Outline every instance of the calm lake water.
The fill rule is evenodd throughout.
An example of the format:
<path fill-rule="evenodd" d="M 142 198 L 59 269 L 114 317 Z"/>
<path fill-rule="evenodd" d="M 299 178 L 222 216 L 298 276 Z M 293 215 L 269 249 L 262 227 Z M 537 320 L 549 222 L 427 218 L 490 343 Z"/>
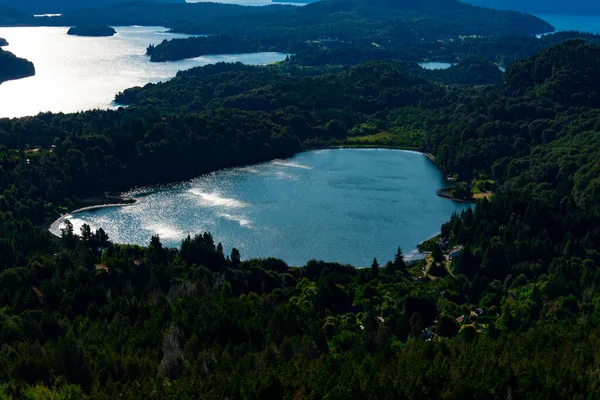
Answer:
<path fill-rule="evenodd" d="M 441 224 L 447 221 L 453 212 L 460 211 L 469 206 L 438 197 L 435 191 L 446 184 L 439 170 L 421 153 L 392 150 L 333 149 L 302 153 L 290 159 L 216 172 L 167 189 L 150 188 L 137 193 L 140 202 L 132 206 L 105 208 L 66 216 L 78 232 L 82 224 L 87 223 L 94 228 L 102 227 L 115 242 L 147 245 L 152 234 L 159 234 L 164 245 L 177 248 L 184 236 L 209 231 L 228 249 L 237 247 L 244 258 L 275 256 L 283 259 L 292 265 L 303 265 L 312 258 L 352 264 L 356 266 L 368 266 L 375 256 L 382 263 L 392 258 L 398 246 L 402 247 L 409 258 L 414 256 L 417 244 L 439 233 Z M 62 221 L 52 233 L 59 234 Z"/>
<path fill-rule="evenodd" d="M 303 6 L 308 3 L 283 2 L 273 2 L 270 0 L 220 0 L 217 2 L 228 4 L 235 4 L 247 6 L 254 6 L 277 5 L 288 5 Z M 207 2 L 215 2 L 215 0 L 187 0 L 188 3 Z"/>
<path fill-rule="evenodd" d="M 438 62 L 420 62 L 422 63 L 418 63 L 418 65 L 425 69 L 430 70 L 440 70 L 447 69 L 454 65 L 454 64 L 450 63 Z"/>
<path fill-rule="evenodd" d="M 0 84 L 0 117 L 16 117 L 34 115 L 40 112 L 74 112 L 96 108 L 109 109 L 116 93 L 127 88 L 170 79 L 180 70 L 221 61 L 233 62 L 238 61 L 250 64 L 266 64 L 285 59 L 286 54 L 276 53 L 208 56 L 168 63 L 151 63 L 144 54 L 149 44 L 157 44 L 166 39 L 190 36 L 167 33 L 163 27 L 116 27 L 117 36 L 98 38 L 70 36 L 66 34 L 68 27 L 12 27 L 0 29 L 0 36 L 8 40 L 10 46 L 3 48 L 33 62 L 36 68 L 36 76 Z"/>

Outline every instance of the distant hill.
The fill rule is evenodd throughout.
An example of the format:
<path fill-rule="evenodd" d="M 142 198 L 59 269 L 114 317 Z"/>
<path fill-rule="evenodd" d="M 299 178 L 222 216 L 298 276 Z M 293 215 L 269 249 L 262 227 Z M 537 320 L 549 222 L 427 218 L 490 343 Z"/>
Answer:
<path fill-rule="evenodd" d="M 12 8 L 4 5 L 0 3 L 0 25 L 4 26 L 17 25 L 21 25 L 31 23 L 34 18 L 29 14 L 23 11 Z"/>
<path fill-rule="evenodd" d="M 0 0 L 0 4 L 32 14 L 39 14 L 62 13 L 80 9 L 106 7 L 126 2 L 128 0 Z M 185 0 L 154 0 L 154 2 L 167 3 L 185 3 Z"/>
<path fill-rule="evenodd" d="M 191 24 L 195 25 L 209 21 L 227 18 L 231 18 L 237 21 L 242 16 L 249 18 L 258 14 L 271 14 L 275 11 L 292 10 L 297 8 L 296 6 L 278 5 L 259 7 L 250 7 L 232 4 L 221 4 L 208 2 L 167 4 L 163 2 L 137 1 L 106 6 L 101 8 L 78 10 L 65 13 L 61 18 L 53 18 L 45 23 L 70 26 L 92 24 L 102 24 L 112 26 L 134 25 L 151 26 L 165 26 L 171 28 L 182 28 Z M 182 32 L 186 29 L 178 29 Z"/>
<path fill-rule="evenodd" d="M 267 40 L 290 41 L 312 40 L 331 37 L 343 40 L 406 43 L 416 43 L 423 39 L 436 40 L 441 37 L 474 35 L 487 36 L 517 35 L 522 36 L 555 30 L 550 24 L 534 16 L 512 11 L 502 11 L 476 7 L 454 0 L 325 0 L 299 7 L 291 6 L 246 7 L 208 3 L 165 6 L 147 3 L 130 4 L 94 10 L 87 10 L 66 14 L 64 21 L 71 25 L 85 23 L 100 23 L 114 26 L 122 24 L 147 24 L 164 25 L 178 32 L 205 34 L 227 34 L 233 36 L 250 36 Z"/>
<path fill-rule="evenodd" d="M 515 10 L 524 12 L 545 14 L 543 13 L 578 14 L 596 14 L 600 15 L 600 1 L 596 0 L 463 0 L 464 2 L 479 6 L 509 10 Z"/>

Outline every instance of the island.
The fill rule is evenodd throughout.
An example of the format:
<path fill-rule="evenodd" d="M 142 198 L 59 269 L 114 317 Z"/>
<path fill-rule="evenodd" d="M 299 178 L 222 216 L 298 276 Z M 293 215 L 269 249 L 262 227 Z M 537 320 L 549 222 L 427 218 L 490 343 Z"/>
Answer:
<path fill-rule="evenodd" d="M 107 25 L 97 25 L 87 25 L 72 27 L 68 30 L 67 34 L 75 36 L 100 37 L 108 37 L 113 36 L 117 33 L 115 29 Z"/>
<path fill-rule="evenodd" d="M 25 59 L 17 57 L 13 53 L 0 49 L 0 83 L 10 80 L 19 79 L 35 75 L 35 68 L 33 63 Z"/>
<path fill-rule="evenodd" d="M 8 43 L 6 39 L 2 38 L 0 38 L 0 47 L 7 46 L 8 46 Z"/>

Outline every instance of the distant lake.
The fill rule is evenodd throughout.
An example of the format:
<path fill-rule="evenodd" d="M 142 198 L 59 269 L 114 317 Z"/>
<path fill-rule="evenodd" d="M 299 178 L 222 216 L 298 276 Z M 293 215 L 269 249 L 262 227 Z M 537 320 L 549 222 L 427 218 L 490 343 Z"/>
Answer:
<path fill-rule="evenodd" d="M 279 5 L 290 5 L 303 6 L 307 4 L 307 3 L 280 2 L 273 2 L 270 0 L 218 0 L 219 3 L 231 4 L 235 4 L 247 6 L 252 6 Z M 189 3 L 206 2 L 215 2 L 215 0 L 185 0 Z"/>
<path fill-rule="evenodd" d="M 575 15 L 553 14 L 535 14 L 539 17 L 553 25 L 557 31 L 565 31 L 572 30 L 600 34 L 600 15 Z"/>
<path fill-rule="evenodd" d="M 430 70 L 440 70 L 447 69 L 453 66 L 455 64 L 450 63 L 438 62 L 420 62 L 422 63 L 418 63 L 418 65 L 425 69 Z"/>
<path fill-rule="evenodd" d="M 78 232 L 82 224 L 87 223 L 94 228 L 102 227 L 115 242 L 147 245 L 152 234 L 159 234 L 164 245 L 178 248 L 184 236 L 210 231 L 226 250 L 237 247 L 244 258 L 273 256 L 281 258 L 292 265 L 301 266 L 313 258 L 352 264 L 356 266 L 369 266 L 375 256 L 382 263 L 391 259 L 399 245 L 410 259 L 419 243 L 439 233 L 441 225 L 455 212 L 459 212 L 469 206 L 438 197 L 435 190 L 447 185 L 441 173 L 426 157 L 419 153 L 395 150 L 371 149 L 333 149 L 301 153 L 292 158 L 245 167 L 223 170 L 168 188 L 147 188 L 137 192 L 138 204 L 122 207 L 105 208 L 66 216 Z M 53 233 L 60 234 L 56 227 Z"/>
<path fill-rule="evenodd" d="M 4 49 L 33 62 L 36 69 L 36 76 L 14 81 L 9 81 L 0 85 L 0 117 L 16 117 L 34 115 L 40 112 L 74 112 L 96 108 L 104 109 L 115 106 L 112 102 L 116 93 L 127 88 L 170 79 L 180 70 L 221 61 L 232 62 L 238 61 L 249 64 L 265 64 L 283 60 L 287 55 L 279 53 L 266 53 L 208 56 L 168 63 L 151 63 L 145 53 L 148 44 L 157 44 L 165 39 L 189 37 L 188 35 L 166 33 L 166 28 L 158 27 L 115 27 L 117 34 L 112 37 L 86 37 L 68 36 L 66 27 L 22 27 L 0 28 L 0 37 L 6 38 L 9 43 Z"/>

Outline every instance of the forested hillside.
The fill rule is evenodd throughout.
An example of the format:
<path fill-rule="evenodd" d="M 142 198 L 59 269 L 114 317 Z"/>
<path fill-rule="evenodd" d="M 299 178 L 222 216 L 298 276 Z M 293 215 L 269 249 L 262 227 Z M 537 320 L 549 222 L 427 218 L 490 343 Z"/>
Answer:
<path fill-rule="evenodd" d="M 17 57 L 13 53 L 0 49 L 0 83 L 10 80 L 19 79 L 34 75 L 35 73 L 35 67 L 30 61 Z"/>
<path fill-rule="evenodd" d="M 0 120 L 0 341 L 0 392 L 4 398 L 108 399 L 113 398 L 348 399 L 496 398 L 563 399 L 593 398 L 600 389 L 597 373 L 600 299 L 595 290 L 600 281 L 599 105 L 597 99 L 600 46 L 582 41 L 568 41 L 512 66 L 498 84 L 483 87 L 438 85 L 408 72 L 400 61 L 371 61 L 341 72 L 311 73 L 288 63 L 271 68 L 224 64 L 194 69 L 169 82 L 126 91 L 117 98 L 130 106 L 125 109 Z M 446 271 L 437 247 L 433 247 L 433 273 L 423 277 L 424 264 L 406 265 L 400 250 L 366 270 L 315 261 L 293 269 L 280 260 L 244 260 L 232 243 L 216 244 L 209 233 L 187 238 L 179 249 L 165 249 L 157 236 L 145 247 L 114 245 L 102 230 L 73 232 L 68 225 L 60 239 L 53 239 L 40 225 L 60 212 L 81 204 L 84 196 L 141 185 L 183 179 L 214 169 L 288 155 L 311 146 L 345 143 L 348 137 L 368 138 L 385 131 L 396 144 L 432 152 L 444 170 L 466 184 L 495 181 L 494 196 L 442 225 L 440 234 L 465 250 Z"/>
<path fill-rule="evenodd" d="M 416 2 L 405 0 L 381 0 L 376 2 L 364 0 L 328 0 L 301 7 L 281 5 L 262 7 L 247 7 L 228 4 L 205 3 L 183 4 L 128 3 L 114 6 L 66 13 L 63 17 L 39 22 L 64 25 L 90 24 L 166 26 L 178 32 L 202 34 L 225 34 L 238 37 L 248 36 L 264 40 L 285 43 L 319 39 L 328 37 L 355 41 L 385 43 L 390 40 L 395 43 L 418 43 L 421 39 L 434 40 L 440 37 L 479 35 L 531 35 L 554 30 L 551 25 L 536 17 L 518 12 L 495 10 L 472 6 L 453 0 L 431 0 Z"/>

